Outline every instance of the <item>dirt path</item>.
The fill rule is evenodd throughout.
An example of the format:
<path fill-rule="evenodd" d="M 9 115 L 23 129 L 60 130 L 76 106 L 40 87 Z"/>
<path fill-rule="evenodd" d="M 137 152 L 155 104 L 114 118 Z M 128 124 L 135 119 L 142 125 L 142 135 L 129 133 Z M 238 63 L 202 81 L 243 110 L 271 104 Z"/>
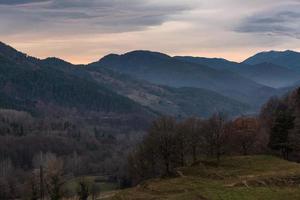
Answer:
<path fill-rule="evenodd" d="M 117 192 L 118 194 L 118 191 L 111 191 L 109 192 L 105 192 L 100 195 L 101 196 L 97 198 L 97 200 L 106 199 L 113 197 Z"/>

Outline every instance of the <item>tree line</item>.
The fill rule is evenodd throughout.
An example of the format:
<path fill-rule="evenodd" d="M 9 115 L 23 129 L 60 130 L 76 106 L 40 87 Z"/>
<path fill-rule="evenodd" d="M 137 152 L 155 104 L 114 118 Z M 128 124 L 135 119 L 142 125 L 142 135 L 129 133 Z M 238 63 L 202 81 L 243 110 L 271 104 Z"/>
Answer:
<path fill-rule="evenodd" d="M 280 156 L 284 159 L 296 161 L 300 161 L 300 88 L 281 98 L 272 98 L 263 106 L 258 116 L 242 116 L 229 119 L 224 113 L 217 113 L 207 119 L 195 118 L 194 117 L 179 121 L 172 117 L 168 116 L 161 117 L 153 122 L 149 130 L 139 145 L 130 154 L 128 158 L 128 169 L 127 182 L 134 185 L 149 178 L 169 176 L 175 175 L 177 168 L 195 164 L 206 159 L 212 160 L 217 167 L 220 163 L 221 156 L 264 154 L 268 154 Z"/>
<path fill-rule="evenodd" d="M 122 167 L 126 161 L 126 156 L 128 152 L 139 140 L 141 134 L 139 130 L 129 129 L 128 124 L 124 123 L 121 117 L 118 122 L 112 121 L 107 117 L 104 122 L 90 114 L 93 123 L 84 121 L 80 118 L 72 117 L 68 116 L 58 117 L 49 116 L 36 118 L 27 112 L 14 110 L 0 109 L 0 200 L 17 199 L 39 199 L 43 196 L 52 200 L 61 199 L 62 197 L 79 196 L 76 192 L 67 190 L 65 186 L 69 181 L 78 177 L 93 176 L 105 176 L 107 182 L 118 184 L 120 175 L 125 173 Z M 96 192 L 95 185 L 90 185 L 89 190 L 90 194 Z M 117 122 L 119 127 L 124 127 L 117 132 L 112 128 Z M 81 184 L 82 190 L 86 190 L 86 187 Z"/>
<path fill-rule="evenodd" d="M 253 117 L 241 117 L 234 119 L 228 119 L 223 113 L 216 113 L 208 119 L 190 118 L 178 122 L 175 118 L 167 116 L 162 117 L 154 121 L 147 134 L 144 138 L 142 142 L 130 155 L 128 160 L 129 172 L 129 177 L 133 185 L 145 179 L 161 176 L 170 176 L 176 174 L 176 168 L 185 166 L 197 163 L 199 160 L 208 158 L 214 159 L 217 166 L 220 162 L 221 156 L 226 155 L 247 155 L 260 152 L 263 148 L 260 143 L 258 132 L 260 130 L 258 119 Z"/>

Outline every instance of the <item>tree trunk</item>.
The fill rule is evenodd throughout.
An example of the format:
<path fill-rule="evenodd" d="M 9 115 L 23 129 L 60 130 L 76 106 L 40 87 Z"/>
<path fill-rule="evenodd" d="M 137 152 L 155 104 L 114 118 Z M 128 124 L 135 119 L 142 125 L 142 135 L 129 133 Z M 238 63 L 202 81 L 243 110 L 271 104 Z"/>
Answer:
<path fill-rule="evenodd" d="M 196 151 L 197 152 L 196 146 L 193 146 L 192 149 L 193 163 L 196 163 L 197 159 Z"/>

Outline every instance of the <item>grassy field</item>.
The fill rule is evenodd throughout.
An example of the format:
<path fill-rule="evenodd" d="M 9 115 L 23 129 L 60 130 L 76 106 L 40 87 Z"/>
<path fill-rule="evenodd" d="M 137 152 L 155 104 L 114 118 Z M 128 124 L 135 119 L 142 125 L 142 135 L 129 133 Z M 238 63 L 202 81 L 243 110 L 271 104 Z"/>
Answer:
<path fill-rule="evenodd" d="M 78 177 L 70 180 L 66 183 L 65 183 L 63 188 L 64 192 L 70 196 L 75 196 L 77 193 L 78 189 L 78 185 L 79 181 L 83 181 L 88 185 L 90 189 L 94 188 L 94 189 L 97 194 L 103 194 L 110 191 L 116 191 L 114 190 L 118 189 L 118 185 L 116 183 L 108 182 L 109 181 L 105 180 L 105 177 L 97 176 L 85 176 L 83 177 Z"/>
<path fill-rule="evenodd" d="M 249 156 L 247 157 L 239 157 L 223 158 L 219 167 L 212 162 L 205 161 L 196 166 L 179 169 L 181 177 L 166 179 L 160 179 L 150 180 L 134 188 L 121 191 L 111 198 L 113 200 L 183 200 L 271 200 L 300 200 L 300 165 L 298 164 L 282 160 L 278 158 L 270 156 Z"/>

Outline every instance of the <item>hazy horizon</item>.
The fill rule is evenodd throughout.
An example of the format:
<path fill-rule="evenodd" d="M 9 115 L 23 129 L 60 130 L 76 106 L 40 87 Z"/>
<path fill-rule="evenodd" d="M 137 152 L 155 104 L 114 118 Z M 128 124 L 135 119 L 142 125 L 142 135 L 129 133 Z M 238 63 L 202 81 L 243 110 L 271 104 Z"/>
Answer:
<path fill-rule="evenodd" d="M 299 51 L 300 27 L 297 22 L 300 17 L 300 1 L 296 0 L 281 1 L 277 0 L 256 0 L 247 2 L 240 0 L 217 0 L 212 2 L 208 0 L 201 1 L 197 0 L 178 1 L 162 0 L 130 0 L 126 1 L 118 0 L 28 0 L 0 0 L 0 40 L 30 55 L 41 58 L 52 57 L 58 57 L 75 64 L 84 64 L 99 60 L 103 56 L 112 53 L 120 54 L 135 50 L 148 50 L 161 52 L 173 56 L 179 55 L 222 58 L 239 62 L 258 52 L 273 50 L 283 51 L 288 49 Z"/>

